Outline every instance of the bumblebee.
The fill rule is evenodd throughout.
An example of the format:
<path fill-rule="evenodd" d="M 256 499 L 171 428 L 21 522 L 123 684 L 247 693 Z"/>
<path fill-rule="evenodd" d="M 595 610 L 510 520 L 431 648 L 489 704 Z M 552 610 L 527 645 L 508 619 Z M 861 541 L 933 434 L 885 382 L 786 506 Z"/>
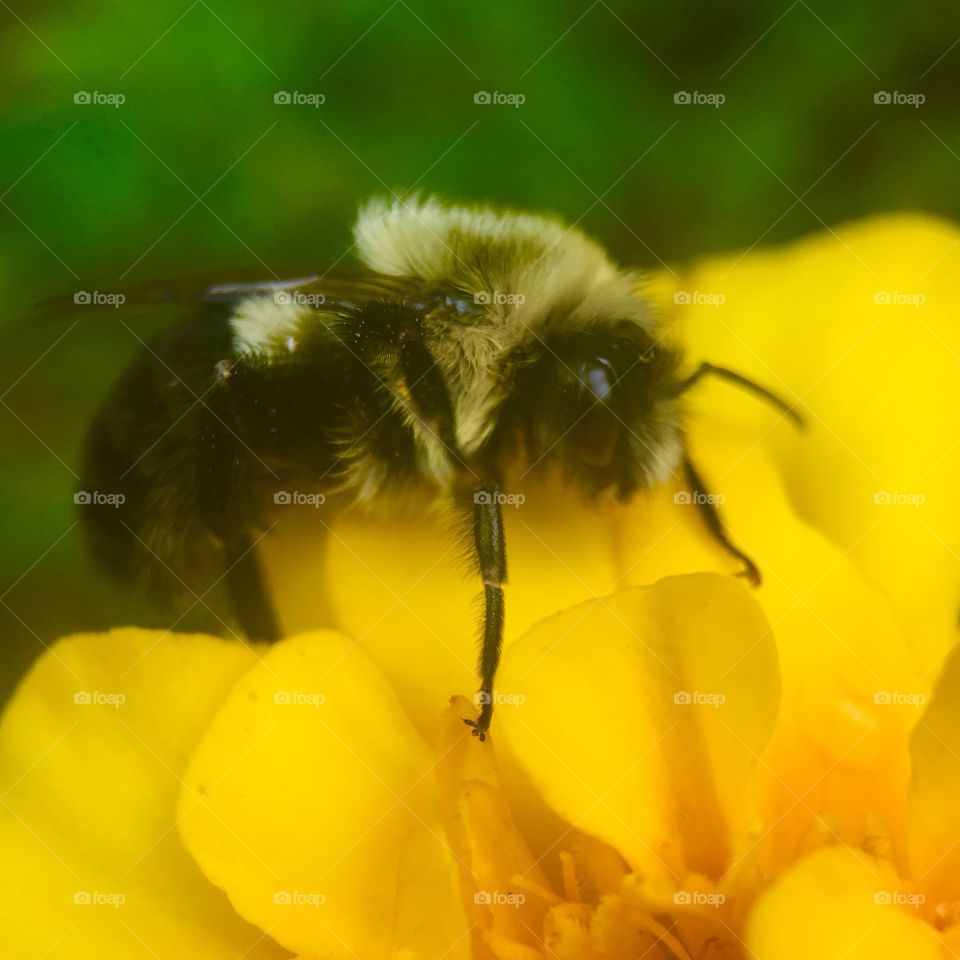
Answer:
<path fill-rule="evenodd" d="M 731 539 L 686 450 L 684 396 L 703 376 L 717 376 L 750 390 L 800 422 L 788 403 L 731 370 L 708 364 L 685 371 L 681 354 L 663 341 L 636 272 L 616 266 L 597 242 L 550 217 L 409 198 L 391 202 L 375 199 L 361 208 L 353 233 L 361 269 L 277 279 L 195 285 L 184 297 L 193 303 L 189 318 L 140 353 L 115 386 L 88 432 L 82 475 L 85 488 L 115 494 L 113 504 L 87 504 L 80 512 L 93 552 L 109 571 L 172 603 L 206 571 L 222 578 L 240 627 L 251 640 L 274 640 L 281 633 L 254 545 L 270 522 L 281 490 L 311 491 L 333 509 L 386 509 L 406 489 L 448 505 L 463 519 L 464 540 L 484 593 L 479 662 L 479 715 L 466 721 L 482 741 L 490 726 L 503 629 L 507 554 L 501 509 L 511 465 L 557 469 L 589 500 L 610 492 L 623 501 L 683 470 L 711 535 L 742 564 L 742 575 L 758 584 L 760 572 Z"/>

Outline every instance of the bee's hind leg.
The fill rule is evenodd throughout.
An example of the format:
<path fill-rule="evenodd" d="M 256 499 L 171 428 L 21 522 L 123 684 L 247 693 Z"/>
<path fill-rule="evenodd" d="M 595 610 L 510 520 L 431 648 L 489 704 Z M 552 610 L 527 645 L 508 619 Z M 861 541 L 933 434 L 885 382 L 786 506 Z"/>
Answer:
<path fill-rule="evenodd" d="M 238 624 L 248 640 L 273 642 L 281 637 L 280 628 L 261 565 L 257 542 L 252 532 L 259 526 L 258 519 L 262 514 L 252 490 L 258 490 L 256 475 L 266 467 L 245 438 L 243 418 L 237 411 L 234 386 L 243 369 L 239 364 L 216 365 L 217 382 L 205 395 L 195 414 L 195 428 L 203 441 L 195 465 L 197 499 L 204 523 L 214 538 L 221 545 L 223 570 L 220 579 Z"/>
<path fill-rule="evenodd" d="M 752 586 L 759 586 L 762 578 L 759 569 L 751 558 L 734 544 L 729 537 L 717 508 L 716 497 L 710 494 L 702 478 L 688 457 L 685 457 L 683 462 L 684 474 L 689 485 L 691 498 L 696 505 L 711 535 L 727 552 L 743 564 L 743 569 L 737 574 L 748 580 Z"/>
<path fill-rule="evenodd" d="M 225 551 L 226 569 L 224 576 L 226 589 L 233 612 L 243 632 L 249 640 L 272 642 L 281 638 L 281 631 L 253 538 L 248 535 L 234 538 Z"/>

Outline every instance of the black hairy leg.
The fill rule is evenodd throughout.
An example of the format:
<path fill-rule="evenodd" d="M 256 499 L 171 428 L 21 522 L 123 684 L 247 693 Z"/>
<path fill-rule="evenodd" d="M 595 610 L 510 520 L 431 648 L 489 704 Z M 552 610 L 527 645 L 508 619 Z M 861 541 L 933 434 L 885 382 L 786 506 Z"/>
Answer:
<path fill-rule="evenodd" d="M 226 588 L 233 611 L 243 632 L 249 640 L 273 642 L 281 638 L 281 631 L 267 586 L 253 538 L 248 535 L 236 537 L 225 547 Z"/>
<path fill-rule="evenodd" d="M 270 642 L 280 639 L 281 632 L 257 551 L 256 541 L 251 532 L 261 511 L 256 504 L 257 474 L 263 470 L 250 444 L 249 431 L 244 429 L 244 418 L 238 415 L 237 383 L 242 383 L 241 367 L 228 361 L 217 365 L 217 380 L 206 401 L 197 412 L 202 438 L 195 464 L 195 482 L 197 498 L 204 523 L 222 544 L 223 577 L 228 598 L 239 626 L 249 640 Z"/>
<path fill-rule="evenodd" d="M 396 349 L 398 370 L 411 407 L 421 422 L 439 441 L 458 481 L 455 485 L 463 497 L 472 490 L 473 503 L 469 517 L 470 555 L 483 583 L 483 608 L 478 669 L 480 688 L 477 695 L 480 710 L 478 718 L 465 720 L 479 739 L 484 741 L 491 725 L 494 703 L 494 681 L 501 654 L 504 622 L 504 593 L 502 588 L 507 576 L 506 551 L 498 483 L 491 480 L 478 482 L 480 476 L 491 476 L 489 466 L 469 465 L 459 450 L 455 434 L 453 409 L 449 393 L 440 370 L 423 342 L 419 322 L 395 310 L 394 322 L 373 334 L 368 332 L 366 348 L 378 351 Z"/>
<path fill-rule="evenodd" d="M 729 537 L 716 505 L 716 498 L 709 493 L 703 480 L 689 458 L 685 456 L 683 464 L 684 473 L 690 488 L 690 493 L 711 535 L 725 550 L 743 564 L 743 569 L 737 574 L 748 580 L 752 586 L 759 586 L 761 582 L 761 575 L 754 561 L 734 544 Z"/>
<path fill-rule="evenodd" d="M 494 681 L 501 654 L 504 619 L 504 596 L 502 586 L 506 581 L 507 573 L 505 541 L 498 485 L 494 484 L 483 484 L 475 489 L 472 520 L 473 545 L 484 588 L 482 633 L 479 660 L 480 689 L 478 693 L 480 712 L 476 720 L 464 720 L 473 730 L 473 735 L 484 741 L 491 723 L 494 705 Z"/>

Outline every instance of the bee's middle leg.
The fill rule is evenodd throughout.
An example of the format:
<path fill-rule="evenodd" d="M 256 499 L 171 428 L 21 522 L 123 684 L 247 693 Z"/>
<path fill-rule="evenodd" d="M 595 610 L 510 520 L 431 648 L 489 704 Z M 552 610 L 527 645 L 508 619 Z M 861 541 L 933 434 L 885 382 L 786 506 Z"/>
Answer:
<path fill-rule="evenodd" d="M 711 496 L 705 482 L 687 456 L 683 464 L 684 473 L 687 481 L 691 488 L 690 492 L 706 525 L 709 532 L 726 552 L 741 562 L 743 568 L 737 575 L 744 577 L 754 587 L 761 585 L 761 574 L 755 562 L 730 539 L 716 505 L 716 498 Z"/>
<path fill-rule="evenodd" d="M 281 630 L 260 560 L 255 541 L 248 533 L 231 539 L 225 553 L 225 575 L 226 589 L 236 618 L 241 628 L 249 640 L 273 642 L 281 638 Z"/>

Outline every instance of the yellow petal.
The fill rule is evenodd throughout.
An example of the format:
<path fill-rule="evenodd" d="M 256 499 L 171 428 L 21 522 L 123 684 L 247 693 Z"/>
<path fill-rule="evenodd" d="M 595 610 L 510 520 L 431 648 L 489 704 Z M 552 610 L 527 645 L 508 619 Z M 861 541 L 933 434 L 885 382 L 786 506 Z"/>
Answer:
<path fill-rule="evenodd" d="M 382 674 L 360 647 L 337 633 L 316 631 L 273 645 L 257 668 L 242 679 L 228 697 L 188 765 L 180 800 L 180 830 L 186 844 L 212 882 L 225 890 L 238 911 L 294 951 L 331 957 L 425 956 L 422 945 L 431 941 L 417 917 L 432 890 L 436 930 L 464 948 L 450 956 L 465 955 L 467 942 L 449 851 L 445 851 L 435 806 L 433 758 L 412 727 Z M 433 837 L 428 859 L 419 862 L 420 876 L 403 872 L 424 848 L 424 829 Z"/>
<path fill-rule="evenodd" d="M 714 493 L 724 498 L 718 508 L 732 538 L 756 561 L 763 575 L 763 586 L 751 592 L 766 614 L 776 639 L 782 682 L 782 703 L 776 734 L 764 758 L 762 813 L 766 824 L 762 838 L 775 862 L 794 858 L 807 847 L 836 836 L 853 845 L 889 843 L 900 858 L 905 854 L 905 800 L 908 775 L 907 740 L 920 715 L 917 705 L 928 687 L 919 677 L 890 601 L 825 537 L 796 517 L 780 479 L 752 430 L 743 426 L 698 424 L 691 430 L 690 445 L 694 458 Z M 625 526 L 627 547 L 641 555 L 647 544 L 645 531 L 658 521 L 650 519 L 660 501 L 676 529 L 657 546 L 671 556 L 695 556 L 710 549 L 714 564 L 737 567 L 712 540 L 694 505 L 673 505 L 667 491 L 658 491 L 649 501 L 633 504 L 634 521 Z M 670 547 L 673 539 L 690 539 L 692 528 L 697 539 L 692 548 Z"/>
<path fill-rule="evenodd" d="M 956 919 L 960 898 L 960 784 L 960 647 L 948 657 L 938 684 L 910 742 L 913 773 L 910 789 L 910 813 L 909 828 L 911 876 L 932 892 L 933 900 L 950 905 L 950 911 Z"/>
<path fill-rule="evenodd" d="M 391 956 L 397 960 L 434 960 L 439 957 L 467 960 L 471 957 L 469 931 L 465 922 L 456 863 L 443 837 L 432 826 L 419 826 L 404 845 L 398 869 L 397 895 Z"/>
<path fill-rule="evenodd" d="M 888 865 L 847 847 L 831 847 L 818 851 L 795 865 L 760 897 L 749 918 L 745 940 L 755 960 L 899 960 L 937 960 L 941 955 L 938 935 L 917 916 L 918 896 L 899 890 L 900 884 Z"/>
<path fill-rule="evenodd" d="M 151 957 L 278 958 L 289 954 L 236 915 L 221 892 L 208 883 L 180 842 L 175 829 L 176 799 L 185 762 L 232 683 L 256 663 L 257 652 L 241 644 L 203 637 L 127 629 L 100 635 L 80 635 L 61 640 L 35 664 L 6 709 L 0 729 L 0 825 L 3 866 L 0 870 L 0 928 L 4 956 L 72 960 Z"/>
<path fill-rule="evenodd" d="M 569 822 L 615 846 L 637 870 L 670 879 L 689 869 L 716 876 L 723 870 L 732 845 L 749 816 L 749 785 L 756 760 L 772 731 L 780 693 L 773 638 L 763 614 L 744 586 L 727 578 L 704 574 L 673 578 L 585 603 L 539 623 L 507 652 L 502 669 L 501 688 L 523 695 L 522 704 L 498 708 L 498 727 L 550 802 Z"/>
<path fill-rule="evenodd" d="M 853 223 L 777 249 L 706 259 L 674 279 L 663 273 L 650 286 L 693 365 L 702 359 L 728 366 L 798 402 L 809 422 L 809 431 L 799 437 L 771 408 L 728 384 L 706 382 L 694 390 L 697 416 L 712 422 L 734 418 L 751 427 L 771 450 L 797 511 L 849 554 L 862 572 L 894 599 L 922 670 L 934 674 L 951 643 L 960 595 L 960 446 L 957 442 L 957 410 L 960 406 L 960 332 L 955 306 L 960 295 L 960 233 L 954 225 L 923 215 L 899 214 Z M 711 301 L 694 293 L 720 295 Z"/>

